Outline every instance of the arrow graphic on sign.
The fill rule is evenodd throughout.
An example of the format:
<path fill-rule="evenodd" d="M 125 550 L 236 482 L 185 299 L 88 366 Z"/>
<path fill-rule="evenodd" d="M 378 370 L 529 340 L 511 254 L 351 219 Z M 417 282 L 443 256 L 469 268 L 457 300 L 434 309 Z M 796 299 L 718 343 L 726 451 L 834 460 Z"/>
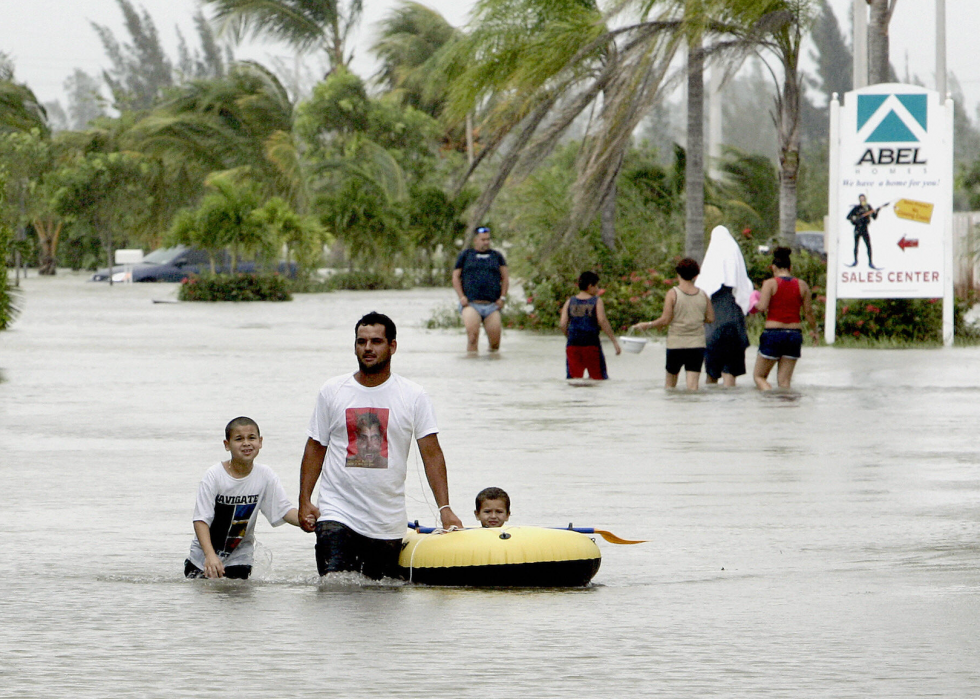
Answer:
<path fill-rule="evenodd" d="M 903 235 L 902 239 L 898 243 L 898 245 L 902 250 L 904 252 L 906 248 L 918 248 L 919 244 L 919 239 L 909 239 Z"/>

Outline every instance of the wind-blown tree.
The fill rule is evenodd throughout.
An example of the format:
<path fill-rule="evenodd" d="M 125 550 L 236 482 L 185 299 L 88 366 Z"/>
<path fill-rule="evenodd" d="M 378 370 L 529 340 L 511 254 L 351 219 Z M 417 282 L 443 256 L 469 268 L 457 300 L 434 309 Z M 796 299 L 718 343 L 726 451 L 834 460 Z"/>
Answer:
<path fill-rule="evenodd" d="M 679 39 L 674 34 L 681 20 L 659 14 L 660 7 L 643 6 L 639 19 L 612 29 L 595 4 L 586 0 L 564 0 L 557 3 L 538 0 L 484 0 L 476 5 L 472 30 L 452 48 L 453 60 L 449 65 L 462 67 L 459 79 L 454 82 L 446 114 L 458 120 L 474 109 L 486 142 L 466 174 L 466 178 L 491 154 L 501 153 L 499 163 L 471 213 L 470 229 L 482 221 L 510 174 L 525 177 L 552 151 L 572 123 L 592 110 L 577 169 L 581 173 L 571 193 L 569 216 L 552 244 L 566 240 L 615 201 L 615 182 L 634 129 L 658 98 Z M 606 215 L 603 236 L 607 248 L 615 246 L 614 216 Z"/>
<path fill-rule="evenodd" d="M 64 221 L 54 208 L 52 177 L 61 148 L 49 138 L 42 135 L 36 128 L 29 132 L 13 132 L 0 135 L 0 160 L 5 164 L 7 171 L 7 199 L 19 205 L 8 210 L 7 223 L 13 226 L 32 226 L 37 236 L 39 249 L 38 271 L 42 275 L 52 275 L 56 273 L 58 243 Z"/>
<path fill-rule="evenodd" d="M 46 110 L 28 86 L 15 81 L 13 62 L 4 54 L 0 51 L 0 132 L 15 131 L 29 131 L 36 128 L 46 135 L 49 131 Z"/>
<path fill-rule="evenodd" d="M 870 85 L 889 82 L 891 78 L 891 72 L 888 27 L 896 5 L 897 0 L 867 0 L 870 7 L 868 23 L 868 77 Z"/>
<path fill-rule="evenodd" d="M 128 0 L 117 0 L 132 42 L 120 43 L 106 25 L 92 24 L 112 65 L 112 67 L 103 71 L 103 78 L 111 90 L 117 110 L 148 110 L 160 97 L 165 89 L 174 85 L 173 66 L 162 47 L 156 27 L 149 13 L 144 9 L 141 15 Z"/>
<path fill-rule="evenodd" d="M 195 78 L 217 78 L 223 76 L 233 58 L 230 48 L 222 51 L 210 26 L 199 11 L 194 18 L 201 49 L 191 49 L 178 28 L 178 58 L 176 62 L 169 57 L 163 47 L 155 24 L 148 11 L 137 12 L 130 0 L 116 0 L 122 13 L 129 40 L 121 42 L 107 26 L 92 23 L 111 65 L 102 76 L 109 88 L 116 108 L 120 110 L 148 110 L 160 100 L 169 88 Z"/>
<path fill-rule="evenodd" d="M 286 201 L 274 196 L 254 211 L 253 215 L 271 236 L 277 248 L 286 250 L 286 263 L 295 261 L 300 269 L 306 272 L 313 271 L 321 260 L 324 246 L 331 243 L 332 239 L 313 215 L 302 216 L 296 213 Z"/>
<path fill-rule="evenodd" d="M 460 31 L 448 23 L 440 13 L 418 2 L 404 0 L 379 23 L 378 38 L 372 48 L 381 65 L 375 79 L 388 92 L 406 104 L 437 118 L 442 115 L 450 81 L 438 65 L 445 49 L 450 42 L 462 36 Z"/>
<path fill-rule="evenodd" d="M 350 34 L 360 21 L 364 0 L 202 0 L 203 4 L 212 8 L 214 21 L 218 24 L 221 32 L 229 31 L 237 38 L 249 35 L 256 37 L 265 36 L 286 42 L 301 52 L 319 51 L 326 55 L 332 71 L 347 65 L 352 57 L 347 52 L 347 42 Z"/>
<path fill-rule="evenodd" d="M 412 242 L 407 235 L 408 217 L 416 186 L 426 182 L 434 166 L 433 152 L 438 141 L 439 124 L 423 112 L 399 105 L 395 99 L 370 99 L 362 80 L 345 69 L 339 69 L 316 87 L 310 99 L 299 106 L 295 132 L 305 146 L 311 174 L 310 187 L 323 225 L 344 244 L 351 261 L 365 268 L 391 269 L 399 258 L 408 261 Z"/>
<path fill-rule="evenodd" d="M 253 180 L 260 183 L 266 196 L 284 196 L 298 211 L 305 211 L 307 201 L 305 178 L 293 138 L 293 108 L 286 89 L 273 74 L 259 64 L 247 62 L 233 65 L 225 77 L 208 80 L 196 80 L 175 89 L 171 97 L 133 128 L 130 135 L 132 147 L 162 160 L 169 170 L 182 172 L 191 186 L 200 187 L 211 173 L 248 167 Z"/>
<path fill-rule="evenodd" d="M 215 270 L 215 257 L 224 249 L 230 250 L 230 267 L 232 274 L 236 271 L 238 259 L 244 255 L 260 255 L 270 260 L 275 256 L 275 240 L 256 212 L 261 207 L 261 193 L 258 185 L 235 173 L 221 173 L 210 178 L 207 183 L 209 191 L 195 209 L 181 211 L 175 218 L 169 237 L 169 242 L 196 246 L 208 252 L 212 274 Z"/>

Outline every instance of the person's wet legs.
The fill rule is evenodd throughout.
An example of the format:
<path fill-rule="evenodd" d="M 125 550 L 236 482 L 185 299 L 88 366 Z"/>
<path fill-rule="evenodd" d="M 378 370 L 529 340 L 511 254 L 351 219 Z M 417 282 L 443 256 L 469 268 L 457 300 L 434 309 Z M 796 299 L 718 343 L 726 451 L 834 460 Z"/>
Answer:
<path fill-rule="evenodd" d="M 493 352 L 499 350 L 502 331 L 502 320 L 500 311 L 496 311 L 487 316 L 483 321 L 483 325 L 487 335 L 490 349 Z"/>
<path fill-rule="evenodd" d="M 771 390 L 771 386 L 767 380 L 772 368 L 776 365 L 777 361 L 758 355 L 753 373 L 753 378 L 758 389 L 763 390 Z"/>
<path fill-rule="evenodd" d="M 469 306 L 466 306 L 462 309 L 461 314 L 466 331 L 467 337 L 467 352 L 478 352 L 478 345 L 479 333 L 482 322 L 479 312 Z"/>
<path fill-rule="evenodd" d="M 777 379 L 777 383 L 780 388 L 785 389 L 789 389 L 797 360 L 789 357 L 782 357 L 778 360 Z"/>

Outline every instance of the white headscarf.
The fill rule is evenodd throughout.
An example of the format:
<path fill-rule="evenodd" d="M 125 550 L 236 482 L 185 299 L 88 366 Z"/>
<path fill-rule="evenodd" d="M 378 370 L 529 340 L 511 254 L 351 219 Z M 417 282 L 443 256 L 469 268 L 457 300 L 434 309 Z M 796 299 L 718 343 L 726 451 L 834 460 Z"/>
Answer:
<path fill-rule="evenodd" d="M 705 291 L 710 298 L 722 285 L 732 288 L 735 300 L 746 315 L 750 309 L 750 296 L 753 290 L 752 284 L 747 275 L 745 263 L 740 248 L 725 226 L 716 226 L 711 233 L 710 242 L 703 260 L 700 273 L 695 283 L 697 287 Z"/>

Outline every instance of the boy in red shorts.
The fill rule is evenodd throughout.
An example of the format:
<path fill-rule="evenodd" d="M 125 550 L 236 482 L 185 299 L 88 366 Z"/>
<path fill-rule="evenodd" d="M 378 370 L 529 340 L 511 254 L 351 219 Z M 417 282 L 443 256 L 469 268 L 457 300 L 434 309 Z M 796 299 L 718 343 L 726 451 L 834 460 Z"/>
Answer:
<path fill-rule="evenodd" d="M 581 274 L 578 280 L 580 292 L 566 301 L 561 311 L 560 326 L 567 338 L 566 353 L 567 378 L 582 378 L 587 369 L 590 379 L 608 379 L 599 334 L 601 329 L 611 339 L 617 355 L 621 353 L 621 348 L 606 315 L 602 299 L 598 295 L 598 275 L 590 270 Z"/>

